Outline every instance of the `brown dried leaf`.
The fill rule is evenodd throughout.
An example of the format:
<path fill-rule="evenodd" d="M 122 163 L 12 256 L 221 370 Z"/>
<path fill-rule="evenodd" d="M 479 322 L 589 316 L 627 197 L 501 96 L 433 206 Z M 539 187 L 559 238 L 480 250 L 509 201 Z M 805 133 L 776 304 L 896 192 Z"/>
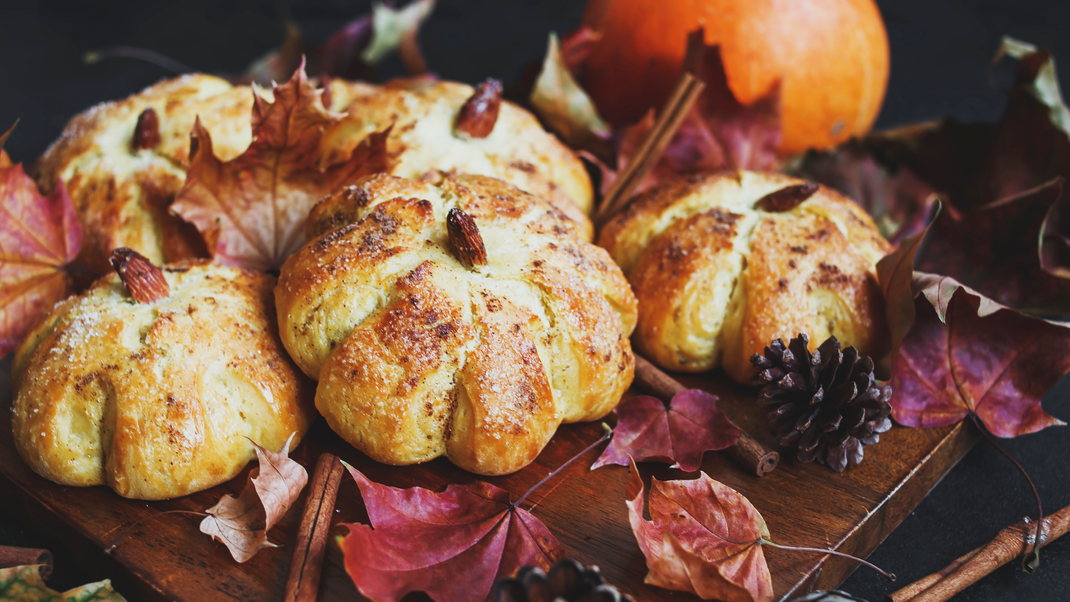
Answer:
<path fill-rule="evenodd" d="M 542 69 L 530 94 L 530 102 L 535 111 L 551 131 L 558 135 L 566 144 L 575 149 L 584 149 L 601 158 L 607 156 L 605 149 L 612 129 L 599 115 L 591 99 L 575 80 L 566 64 L 556 34 L 551 33 Z"/>
<path fill-rule="evenodd" d="M 770 602 L 773 598 L 772 580 L 761 546 L 771 538 L 764 519 L 745 497 L 729 487 L 701 473 L 698 479 L 687 481 L 659 481 L 653 478 L 649 500 L 650 521 L 643 519 L 644 487 L 636 466 L 632 460 L 627 483 L 627 504 L 630 523 L 649 568 L 645 582 L 659 587 L 693 593 L 703 598 L 739 602 Z"/>
<path fill-rule="evenodd" d="M 386 140 L 389 130 L 371 134 L 362 141 L 343 162 L 333 165 L 323 165 L 329 155 L 320 148 L 325 130 L 342 116 L 326 111 L 321 101 L 322 90 L 317 90 L 308 80 L 302 68 L 295 72 L 290 81 L 274 89 L 274 103 L 267 103 L 255 95 L 252 112 L 253 141 L 242 155 L 224 163 L 213 154 L 210 133 L 197 121 L 194 126 L 193 139 L 197 142 L 185 183 L 171 209 L 198 228 L 207 241 L 216 261 L 225 265 L 257 269 L 276 269 L 304 243 L 304 222 L 312 206 L 326 194 L 364 175 L 388 170 Z"/>
<path fill-rule="evenodd" d="M 288 457 L 290 445 L 294 437 L 295 432 L 287 440 L 278 453 L 270 452 L 253 442 L 261 466 L 252 471 L 240 497 L 226 495 L 214 506 L 205 511 L 210 515 L 201 522 L 200 531 L 225 544 L 235 560 L 241 564 L 250 559 L 263 547 L 277 547 L 267 540 L 267 531 L 283 517 L 296 500 L 308 479 L 306 469 Z"/>

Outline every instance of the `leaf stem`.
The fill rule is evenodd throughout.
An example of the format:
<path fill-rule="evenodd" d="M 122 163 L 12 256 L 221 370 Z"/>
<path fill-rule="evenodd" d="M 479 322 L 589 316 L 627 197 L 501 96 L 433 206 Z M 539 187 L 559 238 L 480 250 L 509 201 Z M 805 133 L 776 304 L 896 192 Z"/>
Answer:
<path fill-rule="evenodd" d="M 84 56 L 84 61 L 88 64 L 94 64 L 106 58 L 129 58 L 143 61 L 154 65 L 162 69 L 170 71 L 176 74 L 191 73 L 194 69 L 166 55 L 146 48 L 126 46 L 115 46 L 109 48 L 88 52 Z"/>
<path fill-rule="evenodd" d="M 1028 573 L 1032 573 L 1039 567 L 1039 550 L 1041 538 L 1041 532 L 1044 518 L 1041 499 L 1034 483 L 1026 471 L 1019 462 L 1000 446 L 989 432 L 977 415 L 971 411 L 969 415 L 974 424 L 989 443 L 1004 456 L 1013 463 L 1025 478 L 1030 486 L 1037 503 L 1038 515 L 1036 523 L 1036 532 L 1031 551 L 1023 558 L 1022 565 L 1023 570 Z"/>
<path fill-rule="evenodd" d="M 179 513 L 190 514 L 200 516 L 208 516 L 206 513 L 193 511 L 179 510 L 170 510 L 161 512 L 141 518 L 126 526 L 120 535 L 107 546 L 104 550 L 105 554 L 110 554 L 121 540 L 137 525 L 148 520 L 155 519 L 163 515 L 175 513 Z"/>
<path fill-rule="evenodd" d="M 896 577 L 893 573 L 889 573 L 863 559 L 854 556 L 849 554 L 830 549 L 788 546 L 778 544 L 768 540 L 760 539 L 759 542 L 762 545 L 767 545 L 771 547 L 792 551 L 808 552 L 815 553 L 832 555 L 846 558 L 857 561 L 883 575 L 891 581 L 895 581 Z"/>
<path fill-rule="evenodd" d="M 603 423 L 604 433 L 600 438 L 585 448 L 537 483 L 515 502 L 510 505 L 511 509 L 517 507 L 534 491 L 551 479 L 576 460 L 584 455 L 599 444 L 611 438 L 613 431 L 609 426 Z"/>

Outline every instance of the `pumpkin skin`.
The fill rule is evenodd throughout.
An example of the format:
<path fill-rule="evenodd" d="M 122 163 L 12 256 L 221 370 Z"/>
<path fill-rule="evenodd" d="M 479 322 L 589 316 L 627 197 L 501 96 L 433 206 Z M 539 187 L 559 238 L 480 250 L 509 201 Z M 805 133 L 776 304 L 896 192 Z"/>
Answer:
<path fill-rule="evenodd" d="M 590 0 L 582 22 L 600 36 L 582 67 L 581 81 L 604 117 L 617 126 L 635 122 L 651 107 L 659 107 L 665 101 L 679 75 L 686 48 L 686 34 L 702 26 L 707 44 L 720 46 L 729 88 L 741 103 L 747 106 L 768 93 L 777 82 L 781 82 L 782 120 L 781 154 L 792 154 L 811 148 L 827 148 L 869 131 L 884 99 L 889 71 L 889 50 L 886 30 L 874 0 L 672 0 L 660 3 L 643 0 Z"/>

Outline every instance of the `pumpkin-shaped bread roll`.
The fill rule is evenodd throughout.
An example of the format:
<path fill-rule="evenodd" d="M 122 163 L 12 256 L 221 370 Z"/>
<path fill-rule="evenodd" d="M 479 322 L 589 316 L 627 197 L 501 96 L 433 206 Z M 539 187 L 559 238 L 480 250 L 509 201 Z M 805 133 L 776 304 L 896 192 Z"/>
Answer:
<path fill-rule="evenodd" d="M 137 303 L 115 273 L 97 281 L 89 290 L 58 305 L 28 336 L 16 353 L 13 369 L 14 400 L 12 422 L 15 444 L 21 456 L 35 472 L 60 484 L 82 486 L 105 484 L 126 498 L 163 499 L 185 495 L 231 479 L 256 455 L 251 440 L 271 450 L 278 450 L 293 433 L 295 446 L 313 420 L 312 385 L 292 363 L 279 341 L 272 293 L 276 279 L 263 273 L 205 264 L 179 264 L 162 269 L 170 294 L 155 302 Z"/>
<path fill-rule="evenodd" d="M 197 229 L 168 211 L 183 184 L 190 164 L 190 134 L 197 117 L 211 135 L 213 151 L 221 161 L 229 161 L 244 152 L 251 142 L 251 118 L 255 88 L 233 85 L 221 78 L 204 74 L 191 74 L 160 82 L 123 100 L 99 104 L 74 117 L 36 165 L 37 183 L 47 194 L 62 181 L 67 187 L 85 233 L 81 253 L 75 262 L 103 274 L 111 270 L 106 259 L 114 248 L 130 247 L 156 264 L 209 255 Z M 339 110 L 351 101 L 348 83 L 334 79 L 329 110 Z M 264 100 L 272 101 L 271 90 L 259 90 Z"/>
<path fill-rule="evenodd" d="M 352 99 L 346 110 L 346 116 L 327 132 L 322 143 L 335 154 L 328 161 L 343 160 L 368 134 L 393 126 L 386 147 L 396 162 L 389 173 L 415 180 L 440 173 L 447 175 L 461 173 L 496 177 L 537 196 L 555 203 L 580 224 L 580 216 L 589 213 L 593 205 L 592 185 L 583 164 L 574 153 L 543 128 L 532 114 L 512 103 L 501 101 L 494 117 L 482 122 L 483 131 L 468 133 L 462 114 L 472 114 L 464 108 L 478 91 L 465 84 L 424 79 L 396 80 L 383 86 L 353 84 L 348 91 Z M 492 93 L 493 82 L 480 87 L 479 95 L 474 99 L 496 104 L 501 95 Z"/>
<path fill-rule="evenodd" d="M 308 217 L 309 242 L 283 265 L 276 294 L 282 340 L 299 366 L 317 381 L 316 406 L 337 433 L 374 459 L 391 464 L 417 463 L 444 455 L 463 468 L 481 474 L 503 474 L 521 469 L 536 457 L 562 422 L 597 420 L 612 411 L 632 379 L 634 364 L 628 337 L 635 323 L 635 300 L 623 275 L 605 251 L 580 239 L 580 226 L 552 205 L 499 180 L 478 176 L 456 176 L 433 184 L 377 174 L 322 200 Z"/>
<path fill-rule="evenodd" d="M 800 333 L 807 333 L 812 346 L 820 345 L 830 334 L 865 355 L 879 355 L 887 345 L 883 299 L 874 266 L 892 248 L 877 231 L 870 217 L 852 201 L 830 190 L 785 175 L 744 171 L 676 179 L 646 192 L 606 224 L 598 239 L 625 272 L 639 301 L 640 313 L 634 343 L 644 355 L 665 369 L 690 372 L 706 371 L 719 366 L 735 381 L 750 384 L 753 372 L 749 359 L 776 338 L 788 340 Z"/>

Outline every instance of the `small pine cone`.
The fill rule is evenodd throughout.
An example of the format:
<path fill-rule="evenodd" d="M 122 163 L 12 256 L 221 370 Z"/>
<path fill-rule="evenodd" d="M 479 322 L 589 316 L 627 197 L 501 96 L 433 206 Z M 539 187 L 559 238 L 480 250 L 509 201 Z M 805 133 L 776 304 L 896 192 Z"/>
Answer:
<path fill-rule="evenodd" d="M 492 589 L 491 598 L 492 602 L 634 602 L 633 597 L 621 593 L 613 586 L 606 583 L 597 566 L 585 567 L 572 558 L 564 558 L 553 565 L 548 574 L 538 567 L 524 566 L 517 573 L 515 577 L 499 579 Z"/>
<path fill-rule="evenodd" d="M 831 336 L 812 354 L 808 351 L 808 335 L 801 334 L 786 346 L 780 338 L 765 348 L 764 355 L 754 354 L 750 360 L 756 370 L 755 385 L 760 387 L 759 404 L 768 411 L 767 417 L 776 429 L 781 445 L 798 448 L 798 459 L 804 462 L 819 461 L 841 473 L 848 464 L 856 465 L 863 460 L 863 446 L 877 443 L 880 434 L 891 428 L 890 413 L 891 386 L 876 381 L 873 372 L 875 363 L 868 357 L 860 357 L 853 345 L 841 352 L 839 342 Z"/>

